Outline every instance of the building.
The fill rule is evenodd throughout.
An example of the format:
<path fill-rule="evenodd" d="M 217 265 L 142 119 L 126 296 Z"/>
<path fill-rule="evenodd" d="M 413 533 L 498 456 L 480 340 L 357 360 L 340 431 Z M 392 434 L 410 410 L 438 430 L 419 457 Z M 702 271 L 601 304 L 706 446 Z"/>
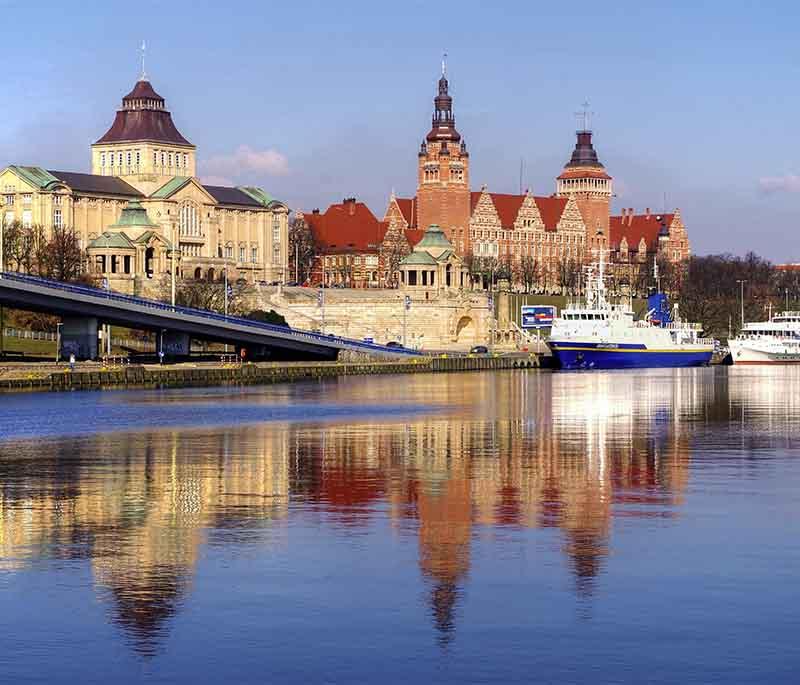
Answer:
<path fill-rule="evenodd" d="M 469 273 L 460 257 L 456 255 L 451 242 L 439 226 L 432 223 L 424 233 L 423 237 L 414 247 L 412 251 L 399 262 L 400 283 L 402 288 L 437 292 L 463 289 L 469 285 Z"/>
<path fill-rule="evenodd" d="M 581 265 L 604 249 L 611 260 L 629 265 L 632 252 L 637 251 L 644 239 L 644 255 L 661 257 L 677 263 L 690 255 L 687 232 L 678 212 L 654 216 L 648 211 L 634 220 L 632 210 L 624 210 L 622 216 L 611 216 L 610 204 L 613 193 L 613 181 L 600 160 L 594 146 L 587 111 L 583 115 L 571 157 L 555 180 L 555 193 L 550 196 L 492 193 L 484 185 L 478 193 L 469 188 L 469 156 L 463 138 L 456 128 L 448 80 L 443 69 L 434 103 L 432 128 L 423 141 L 418 154 L 417 193 L 411 198 L 391 197 L 383 221 L 396 223 L 404 230 L 423 230 L 432 223 L 440 226 L 458 254 L 474 269 L 476 258 L 504 272 L 518 285 L 540 292 L 562 292 L 577 289 Z"/>
<path fill-rule="evenodd" d="M 310 281 L 314 285 L 324 284 L 331 287 L 374 288 L 394 287 L 397 283 L 397 268 L 400 261 L 422 237 L 422 231 L 405 230 L 395 221 L 380 221 L 363 202 L 359 202 L 354 198 L 348 198 L 339 203 L 331 205 L 323 214 L 317 209 L 307 213 L 297 212 L 296 218 L 305 222 L 312 234 L 316 248 L 316 253 Z"/>
<path fill-rule="evenodd" d="M 186 278 L 218 280 L 226 269 L 231 277 L 254 281 L 281 281 L 286 276 L 289 208 L 257 187 L 226 187 L 203 184 L 196 176 L 197 150 L 177 129 L 164 101 L 143 73 L 131 92 L 124 96 L 110 128 L 91 147 L 91 173 L 64 172 L 29 166 L 11 165 L 0 171 L 0 195 L 4 223 L 19 222 L 24 226 L 65 227 L 73 229 L 90 256 L 90 269 L 126 292 L 146 294 L 156 287 L 174 259 L 178 274 Z"/>

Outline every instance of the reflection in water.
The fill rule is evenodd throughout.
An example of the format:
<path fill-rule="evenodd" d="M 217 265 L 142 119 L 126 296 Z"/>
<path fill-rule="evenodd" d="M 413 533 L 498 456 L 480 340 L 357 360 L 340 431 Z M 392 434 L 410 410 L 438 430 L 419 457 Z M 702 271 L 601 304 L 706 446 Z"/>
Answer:
<path fill-rule="evenodd" d="M 91 565 L 95 591 L 139 654 L 155 655 L 187 597 L 205 549 L 218 548 L 233 556 L 246 549 L 291 546 L 291 521 L 326 529 L 334 539 L 374 533 L 374 525 L 384 519 L 403 540 L 415 539 L 428 609 L 441 646 L 453 641 L 469 583 L 474 546 L 483 531 L 554 530 L 576 594 L 585 601 L 592 597 L 613 543 L 613 522 L 678 516 L 689 481 L 690 457 L 698 444 L 713 443 L 722 450 L 796 443 L 798 431 L 798 376 L 783 370 L 782 385 L 764 369 L 758 378 L 721 369 L 696 369 L 675 372 L 584 374 L 508 373 L 345 380 L 305 387 L 308 422 L 231 425 L 211 431 L 201 427 L 11 442 L 0 445 L 0 572 L 21 573 L 39 563 L 86 559 Z M 368 406 L 399 394 L 408 406 L 432 405 L 451 409 L 346 423 L 313 423 L 314 400 Z M 280 390 L 266 388 L 260 402 Z"/>

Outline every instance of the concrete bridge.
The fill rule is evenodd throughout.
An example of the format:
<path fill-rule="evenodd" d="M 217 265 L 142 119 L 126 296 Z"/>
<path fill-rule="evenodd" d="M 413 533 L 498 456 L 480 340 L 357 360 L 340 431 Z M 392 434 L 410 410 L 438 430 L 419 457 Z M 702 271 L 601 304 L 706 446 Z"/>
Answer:
<path fill-rule="evenodd" d="M 385 356 L 419 356 L 420 352 L 258 322 L 208 311 L 175 306 L 158 301 L 124 295 L 102 289 L 63 283 L 17 273 L 3 272 L 0 276 L 0 304 L 20 309 L 56 315 L 62 318 L 63 324 L 61 328 L 62 352 L 66 355 L 74 353 L 78 359 L 93 359 L 98 357 L 98 326 L 106 324 L 156 332 L 160 338 L 160 348 L 168 356 L 183 356 L 188 354 L 191 339 L 231 344 L 248 351 L 248 358 L 267 358 L 277 360 L 334 360 L 342 350 Z"/>

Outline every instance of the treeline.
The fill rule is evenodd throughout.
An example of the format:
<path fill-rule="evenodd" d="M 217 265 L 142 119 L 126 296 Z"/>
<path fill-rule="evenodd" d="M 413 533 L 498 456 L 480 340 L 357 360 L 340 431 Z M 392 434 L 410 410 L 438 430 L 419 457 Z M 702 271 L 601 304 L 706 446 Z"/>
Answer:
<path fill-rule="evenodd" d="M 726 254 L 691 257 L 685 264 L 677 284 L 679 308 L 682 318 L 703 323 L 708 335 L 726 339 L 730 330 L 734 334 L 740 329 L 743 303 L 745 321 L 766 320 L 773 313 L 787 309 L 800 309 L 800 271 L 779 270 L 769 261 L 751 252 L 742 257 Z"/>

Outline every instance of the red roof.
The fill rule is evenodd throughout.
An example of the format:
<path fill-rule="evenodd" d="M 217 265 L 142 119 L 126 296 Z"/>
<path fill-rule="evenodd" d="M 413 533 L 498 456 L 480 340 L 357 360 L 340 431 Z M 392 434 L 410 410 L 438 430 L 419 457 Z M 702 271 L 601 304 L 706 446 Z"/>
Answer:
<path fill-rule="evenodd" d="M 796 263 L 788 263 L 786 264 L 779 264 L 774 266 L 775 270 L 788 272 L 800 271 L 800 264 Z"/>
<path fill-rule="evenodd" d="M 526 195 L 518 195 L 495 193 L 489 193 L 501 222 L 502 227 L 507 229 L 512 228 L 521 207 L 525 199 Z M 546 230 L 555 231 L 562 215 L 567 202 L 567 198 L 545 197 L 534 197 Z M 471 214 L 475 210 L 482 192 L 471 192 Z"/>
<path fill-rule="evenodd" d="M 663 224 L 669 229 L 674 218 L 674 214 L 641 214 L 643 215 L 610 216 L 609 233 L 610 245 L 614 248 L 618 248 L 624 236 L 630 250 L 636 250 L 643 237 L 648 249 L 652 251 L 657 249 L 659 233 Z"/>
<path fill-rule="evenodd" d="M 405 232 L 405 236 L 412 248 L 420 241 L 424 235 L 425 231 L 421 229 L 407 229 Z"/>
<path fill-rule="evenodd" d="M 417 224 L 417 206 L 416 197 L 414 198 L 395 198 L 398 206 L 409 228 L 416 228 Z"/>
<path fill-rule="evenodd" d="M 349 253 L 377 253 L 388 227 L 386 222 L 379 221 L 364 203 L 349 200 L 344 202 L 331 205 L 323 214 L 315 213 L 304 213 L 304 219 L 310 228 L 321 253 L 326 254 Z"/>

